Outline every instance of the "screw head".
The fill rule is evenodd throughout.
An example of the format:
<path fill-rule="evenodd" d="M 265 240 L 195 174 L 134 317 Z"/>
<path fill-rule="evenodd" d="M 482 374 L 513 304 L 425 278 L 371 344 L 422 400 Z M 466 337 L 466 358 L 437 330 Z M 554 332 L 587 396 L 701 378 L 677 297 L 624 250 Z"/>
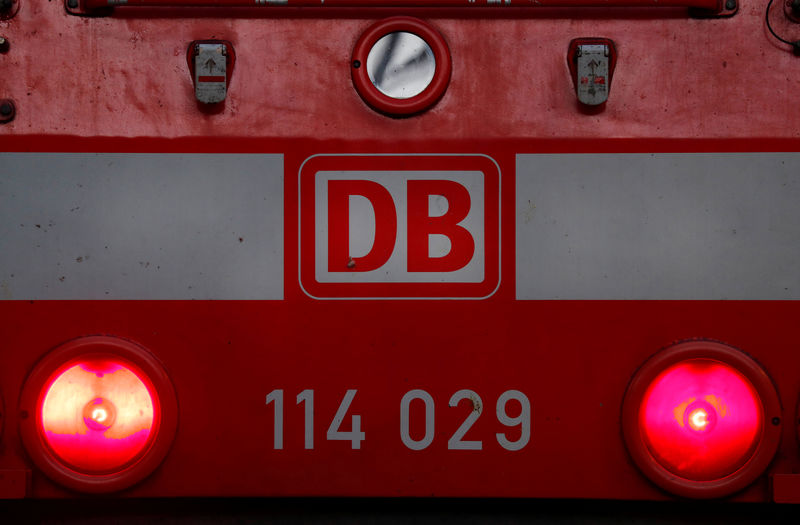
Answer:
<path fill-rule="evenodd" d="M 352 65 L 353 65 L 354 68 L 360 68 L 361 64 L 362 63 L 358 60 L 354 60 Z"/>
<path fill-rule="evenodd" d="M 78 0 L 68 0 L 67 4 L 69 8 L 75 9 L 76 8 L 80 5 L 79 4 Z"/>
<path fill-rule="evenodd" d="M 726 0 L 725 7 L 726 10 L 733 10 L 737 8 L 737 1 L 735 0 Z"/>
<path fill-rule="evenodd" d="M 7 38 L 0 36 L 0 53 L 5 53 L 9 50 L 10 46 L 9 40 Z"/>

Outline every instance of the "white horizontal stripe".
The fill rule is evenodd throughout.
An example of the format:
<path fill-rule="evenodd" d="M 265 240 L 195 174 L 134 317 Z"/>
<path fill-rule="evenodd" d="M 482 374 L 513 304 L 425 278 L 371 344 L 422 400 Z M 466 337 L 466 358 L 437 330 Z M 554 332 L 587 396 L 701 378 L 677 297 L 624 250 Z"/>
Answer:
<path fill-rule="evenodd" d="M 283 299 L 283 160 L 281 155 L 163 154 L 45 154 L 13 153 L 0 156 L 0 299 Z"/>
<path fill-rule="evenodd" d="M 800 153 L 731 153 L 725 154 L 591 154 L 517 155 L 516 192 L 516 284 L 518 299 L 597 299 L 800 300 Z"/>

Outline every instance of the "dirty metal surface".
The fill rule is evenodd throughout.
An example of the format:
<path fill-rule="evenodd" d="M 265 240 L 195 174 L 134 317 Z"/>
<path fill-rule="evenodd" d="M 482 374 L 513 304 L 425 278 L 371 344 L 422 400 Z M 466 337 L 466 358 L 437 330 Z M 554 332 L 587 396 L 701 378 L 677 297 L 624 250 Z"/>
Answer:
<path fill-rule="evenodd" d="M 0 276 L 0 390 L 5 401 L 0 470 L 32 469 L 19 437 L 17 404 L 27 374 L 47 351 L 72 338 L 104 333 L 137 341 L 161 359 L 175 387 L 180 407 L 177 437 L 163 464 L 143 482 L 121 493 L 122 497 L 248 496 L 511 497 L 670 500 L 631 464 L 620 435 L 620 405 L 630 377 L 650 355 L 680 338 L 718 339 L 747 351 L 770 373 L 785 411 L 781 448 L 767 472 L 732 500 L 770 501 L 769 475 L 800 469 L 794 421 L 800 363 L 795 330 L 800 306 L 778 281 L 797 282 L 791 264 L 797 245 L 797 216 L 791 205 L 800 141 L 797 59 L 765 35 L 762 4 L 746 2 L 733 19 L 691 20 L 684 11 L 549 11 L 480 17 L 419 11 L 447 40 L 453 60 L 452 82 L 436 106 L 415 118 L 393 119 L 370 110 L 353 89 L 349 63 L 353 46 L 374 15 L 344 10 L 328 17 L 296 11 L 275 18 L 246 11 L 239 16 L 147 10 L 94 19 L 67 15 L 57 3 L 30 2 L 2 29 L 15 50 L 2 56 L 1 95 L 16 100 L 17 119 L 0 127 L 0 195 L 14 216 L 3 219 Z M 312 172 L 329 181 L 349 172 L 372 203 L 383 202 L 384 216 L 357 220 L 347 235 L 400 240 L 404 210 L 432 194 L 407 188 L 418 172 L 436 172 L 464 188 L 410 230 L 478 241 L 477 227 L 453 218 L 482 201 L 484 221 L 497 220 L 497 235 L 464 254 L 495 252 L 496 276 L 492 293 L 464 293 L 472 281 L 414 283 L 436 293 L 398 296 L 367 281 L 330 301 L 304 290 L 309 238 L 302 221 L 317 217 L 303 199 L 303 164 L 319 154 L 355 157 L 351 164 Z M 643 295 L 605 295 L 597 274 L 578 275 L 557 258 L 547 261 L 535 236 L 562 233 L 563 220 L 603 212 L 647 239 L 648 210 L 636 206 L 659 183 L 669 200 L 697 212 L 699 194 L 723 212 L 720 225 L 743 224 L 743 237 L 774 240 L 742 257 L 710 259 L 691 225 L 662 221 L 686 247 L 685 257 L 650 255 L 652 265 L 675 273 L 674 260 L 723 261 L 736 271 L 717 281 L 719 293 L 697 296 L 667 282 Z M 571 38 L 610 37 L 619 52 L 612 92 L 603 113 L 581 111 L 565 59 Z M 208 38 L 228 39 L 236 46 L 237 66 L 222 107 L 212 112 L 199 109 L 185 57 L 188 42 Z M 592 220 L 577 221 L 589 259 L 612 265 L 626 239 L 591 239 Z M 397 254 L 395 274 L 431 244 L 387 241 L 378 267 Z M 574 156 L 610 154 L 616 157 L 579 175 L 601 189 L 581 194 Z M 29 497 L 75 497 L 33 468 Z M 568 301 L 547 290 L 560 272 L 565 283 L 593 281 Z M 220 277 L 205 280 L 219 295 L 198 295 L 183 288 L 212 265 Z M 498 178 L 486 163 L 431 167 L 423 157 L 491 158 Z M 123 170 L 91 164 L 118 155 L 151 159 Z M 547 197 L 549 223 L 534 211 L 531 231 L 526 194 Z M 735 173 L 737 154 L 752 153 L 767 169 Z M 631 176 L 631 155 L 661 155 Z M 123 291 L 116 300 L 93 296 L 106 282 Z M 169 273 L 159 278 L 150 258 L 163 252 Z M 390 155 L 395 164 L 378 169 L 364 156 Z M 754 206 L 745 194 L 762 178 L 760 205 Z M 27 152 L 57 154 L 37 156 L 12 172 L 9 167 Z M 124 250 L 105 260 L 106 238 Z M 625 197 L 633 186 L 620 172 L 639 180 L 641 193 Z M 97 200 L 107 194 L 126 201 L 104 207 Z M 323 216 L 313 233 L 330 240 Z M 111 220 L 115 211 L 132 211 L 136 219 Z M 177 154 L 187 165 L 164 165 L 162 159 Z M 734 242 L 702 221 L 712 238 Z M 738 294 L 731 286 L 743 283 L 756 295 Z M 196 174 L 186 166 L 210 154 Z M 368 258 L 369 241 L 351 259 Z M 791 167 L 770 171 L 776 159 Z M 88 194 L 70 185 L 90 183 Z M 78 158 L 88 168 L 70 170 Z M 405 188 L 390 187 L 404 176 Z M 441 237 L 431 246 L 444 252 Z M 70 277 L 56 263 L 69 264 Z"/>
<path fill-rule="evenodd" d="M 211 10 L 194 19 L 180 12 L 151 10 L 119 13 L 111 17 L 85 18 L 68 15 L 58 3 L 30 2 L 2 31 L 14 44 L 14 52 L 2 57 L 4 95 L 16 99 L 20 115 L 0 132 L 7 134 L 151 137 L 197 136 L 306 137 L 317 139 L 359 141 L 381 137 L 388 142 L 487 138 L 664 137 L 678 138 L 795 137 L 800 133 L 800 109 L 792 97 L 800 81 L 792 72 L 798 63 L 786 47 L 770 39 L 764 27 L 762 2 L 744 2 L 736 17 L 719 20 L 690 19 L 683 10 L 550 10 L 540 14 L 502 9 L 503 16 L 446 18 L 447 11 L 412 11 L 432 23 L 448 42 L 453 60 L 452 79 L 445 95 L 423 118 L 389 119 L 366 108 L 351 84 L 348 61 L 360 33 L 383 15 L 337 10 L 336 16 L 295 11 L 274 15 L 261 11 L 226 18 Z M 611 38 L 617 44 L 619 57 L 611 98 L 602 116 L 580 114 L 565 59 L 570 39 L 588 36 Z M 230 40 L 243 60 L 231 81 L 224 111 L 211 115 L 198 111 L 184 56 L 189 41 L 211 37 Z M 788 34 L 793 27 L 773 12 L 776 28 Z"/>

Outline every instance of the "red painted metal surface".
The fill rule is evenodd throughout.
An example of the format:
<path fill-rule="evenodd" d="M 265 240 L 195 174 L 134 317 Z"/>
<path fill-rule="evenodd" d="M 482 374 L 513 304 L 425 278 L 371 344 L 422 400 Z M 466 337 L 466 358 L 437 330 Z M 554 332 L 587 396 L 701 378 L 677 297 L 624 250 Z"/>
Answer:
<path fill-rule="evenodd" d="M 772 488 L 775 502 L 779 503 L 800 504 L 800 477 L 796 474 L 777 474 L 772 477 Z"/>
<path fill-rule="evenodd" d="M 722 9 L 722 3 L 718 0 L 540 0 L 533 2 L 526 0 L 482 0 L 478 1 L 470 0 L 290 0 L 263 1 L 233 0 L 126 0 L 122 3 L 118 0 L 84 0 L 83 4 L 86 8 L 127 7 L 145 6 L 150 7 L 172 7 L 181 6 L 196 7 L 200 6 L 221 7 L 251 7 L 255 5 L 273 7 L 354 8 L 379 8 L 383 7 L 400 8 L 441 8 L 466 7 L 470 8 L 481 7 L 522 7 L 526 8 L 559 7 L 693 7 L 715 11 Z"/>
<path fill-rule="evenodd" d="M 215 11 L 117 11 L 107 18 L 80 18 L 66 14 L 60 5 L 29 2 L 1 31 L 14 42 L 14 51 L 1 57 L 0 96 L 16 100 L 18 118 L 0 128 L 5 151 L 284 153 L 284 300 L 276 301 L 0 301 L 0 389 L 5 402 L 0 471 L 19 473 L 35 467 L 21 444 L 19 406 L 23 384 L 40 359 L 65 341 L 85 335 L 108 334 L 132 340 L 151 350 L 163 364 L 179 398 L 179 424 L 174 443 L 159 469 L 122 496 L 471 496 L 671 499 L 641 475 L 627 454 L 620 432 L 620 407 L 631 376 L 649 356 L 678 339 L 708 337 L 732 343 L 757 358 L 776 385 L 788 421 L 798 398 L 796 328 L 800 305 L 792 301 L 519 301 L 515 300 L 514 205 L 501 206 L 501 283 L 496 293 L 484 301 L 315 301 L 299 287 L 298 234 L 298 177 L 303 160 L 318 153 L 481 153 L 500 164 L 502 203 L 514 203 L 515 154 L 545 152 L 800 151 L 800 109 L 793 96 L 800 84 L 795 57 L 765 35 L 762 5 L 747 4 L 730 20 L 694 20 L 680 10 L 543 11 L 537 15 L 521 9 L 485 18 L 462 11 L 415 11 L 444 35 L 454 60 L 450 87 L 437 105 L 418 117 L 394 120 L 369 109 L 353 89 L 349 68 L 354 43 L 377 18 L 397 11 L 336 11 L 330 16 L 289 10 L 273 19 L 259 13 L 220 19 Z M 613 89 L 603 114 L 586 115 L 578 107 L 565 57 L 570 39 L 597 35 L 613 39 L 619 53 Z M 237 66 L 223 110 L 213 115 L 198 111 L 184 54 L 189 41 L 210 38 L 228 39 L 236 46 Z M 403 446 L 398 434 L 400 398 L 413 389 L 425 389 L 435 401 L 436 431 L 430 448 L 415 453 Z M 493 418 L 496 400 L 508 389 L 521 390 L 532 402 L 531 442 L 520 452 L 500 448 L 495 435 L 508 429 Z M 792 473 L 800 464 L 795 427 L 785 423 L 778 454 L 764 475 L 732 498 L 747 501 L 770 501 L 769 476 Z M 447 451 L 447 441 L 472 410 L 464 403 L 448 407 L 452 393 L 467 387 L 480 394 L 488 409 L 465 438 L 484 441 L 482 451 Z M 359 389 L 347 414 L 360 414 L 366 439 L 356 451 L 346 442 L 326 441 L 323 434 L 347 389 Z M 317 448 L 303 449 L 303 410 L 292 398 L 305 389 L 316 390 Z M 274 388 L 286 391 L 284 450 L 273 449 L 272 409 L 263 400 Z M 74 497 L 73 493 L 35 469 L 28 497 Z M 20 473 L 5 493 L 19 495 Z"/>

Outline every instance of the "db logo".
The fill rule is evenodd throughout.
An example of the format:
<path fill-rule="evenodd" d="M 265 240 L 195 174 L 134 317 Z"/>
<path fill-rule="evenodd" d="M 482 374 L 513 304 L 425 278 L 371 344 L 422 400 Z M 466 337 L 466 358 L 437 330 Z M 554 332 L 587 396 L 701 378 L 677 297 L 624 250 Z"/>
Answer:
<path fill-rule="evenodd" d="M 301 167 L 299 178 L 300 217 L 300 284 L 308 295 L 317 298 L 483 298 L 493 294 L 499 284 L 500 234 L 500 173 L 496 162 L 484 155 L 416 155 L 315 155 L 306 160 Z"/>

